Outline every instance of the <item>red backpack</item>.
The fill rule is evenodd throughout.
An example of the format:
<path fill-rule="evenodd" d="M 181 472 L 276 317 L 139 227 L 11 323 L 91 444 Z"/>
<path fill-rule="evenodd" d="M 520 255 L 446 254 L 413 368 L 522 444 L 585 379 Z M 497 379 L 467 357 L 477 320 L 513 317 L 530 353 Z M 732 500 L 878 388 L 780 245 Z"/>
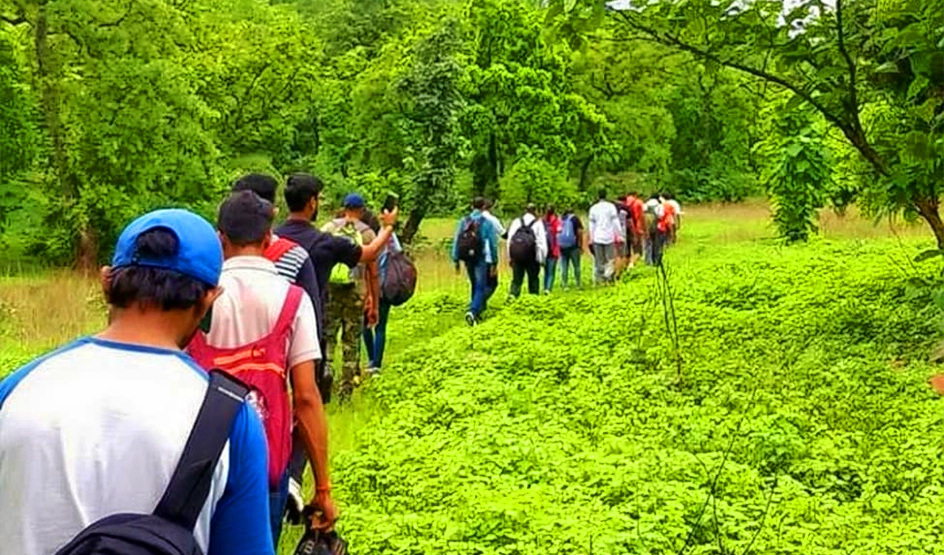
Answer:
<path fill-rule="evenodd" d="M 188 353 L 204 370 L 219 369 L 235 377 L 252 389 L 248 400 L 257 410 L 263 422 L 268 445 L 268 463 L 269 483 L 272 488 L 278 487 L 291 455 L 293 414 L 288 388 L 288 356 L 291 328 L 304 293 L 300 287 L 290 285 L 287 296 L 275 325 L 269 334 L 253 342 L 234 348 L 219 348 L 208 345 L 206 334 L 199 329 L 186 349 Z"/>

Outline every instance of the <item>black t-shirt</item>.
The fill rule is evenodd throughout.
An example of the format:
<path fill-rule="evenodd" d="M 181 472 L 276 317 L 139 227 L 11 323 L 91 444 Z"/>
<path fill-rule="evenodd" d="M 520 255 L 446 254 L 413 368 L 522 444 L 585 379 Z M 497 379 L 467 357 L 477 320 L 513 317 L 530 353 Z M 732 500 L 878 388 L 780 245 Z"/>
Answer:
<path fill-rule="evenodd" d="M 318 287 L 320 291 L 322 307 L 326 307 L 328 291 L 328 282 L 331 271 L 336 264 L 344 264 L 352 268 L 359 263 L 362 252 L 362 247 L 346 238 L 328 234 L 314 228 L 310 223 L 293 219 L 285 222 L 275 230 L 276 235 L 290 239 L 303 247 L 308 251 L 314 267 Z"/>

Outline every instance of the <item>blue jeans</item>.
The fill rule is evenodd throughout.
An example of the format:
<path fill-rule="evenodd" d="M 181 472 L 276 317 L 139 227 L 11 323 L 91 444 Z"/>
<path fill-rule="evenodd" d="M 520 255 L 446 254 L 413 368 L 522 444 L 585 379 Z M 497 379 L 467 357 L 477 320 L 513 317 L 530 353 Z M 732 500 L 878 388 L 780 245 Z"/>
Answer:
<path fill-rule="evenodd" d="M 558 258 L 548 257 L 545 262 L 544 277 L 544 291 L 549 292 L 553 289 L 557 268 Z"/>
<path fill-rule="evenodd" d="M 467 272 L 470 283 L 471 293 L 471 299 L 468 311 L 477 319 L 487 306 L 488 299 L 494 291 L 490 288 L 489 271 L 489 265 L 482 261 L 466 264 Z"/>
<path fill-rule="evenodd" d="M 288 496 L 288 489 L 289 473 L 286 471 L 283 475 L 277 490 L 269 492 L 270 515 L 270 525 L 274 544 L 276 551 L 278 550 L 279 540 L 281 532 L 283 516 L 284 514 Z"/>
<path fill-rule="evenodd" d="M 580 247 L 574 247 L 566 249 L 562 249 L 561 254 L 561 276 L 563 288 L 567 288 L 568 282 L 569 265 L 573 267 L 574 278 L 577 288 L 582 288 L 581 273 L 581 259 L 582 253 Z"/>
<path fill-rule="evenodd" d="M 369 365 L 374 368 L 381 368 L 385 347 L 385 339 L 387 323 L 391 306 L 386 300 L 381 299 L 378 311 L 378 321 L 375 327 L 372 329 L 366 326 L 363 331 L 363 336 L 367 349 Z"/>

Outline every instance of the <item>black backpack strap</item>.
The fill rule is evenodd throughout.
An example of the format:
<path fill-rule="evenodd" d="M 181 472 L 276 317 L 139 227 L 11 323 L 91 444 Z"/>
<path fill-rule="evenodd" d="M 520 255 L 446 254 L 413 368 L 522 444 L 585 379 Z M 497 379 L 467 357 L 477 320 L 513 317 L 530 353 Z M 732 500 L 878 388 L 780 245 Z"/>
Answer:
<path fill-rule="evenodd" d="M 209 494 L 217 464 L 228 438 L 234 418 L 243 405 L 249 391 L 246 386 L 219 370 L 213 370 L 210 374 L 209 387 L 178 464 L 167 488 L 155 511 L 155 515 L 177 524 L 192 531 Z"/>

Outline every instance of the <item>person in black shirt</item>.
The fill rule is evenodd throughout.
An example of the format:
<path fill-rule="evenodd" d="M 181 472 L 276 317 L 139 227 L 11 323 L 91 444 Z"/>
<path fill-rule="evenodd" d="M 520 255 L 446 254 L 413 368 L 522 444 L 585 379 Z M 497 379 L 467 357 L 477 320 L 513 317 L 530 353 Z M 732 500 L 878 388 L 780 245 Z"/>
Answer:
<path fill-rule="evenodd" d="M 286 221 L 274 231 L 277 235 L 291 240 L 303 247 L 308 253 L 313 265 L 318 292 L 318 299 L 313 299 L 318 314 L 325 314 L 328 297 L 328 282 L 331 271 L 335 264 L 344 264 L 352 268 L 359 263 L 375 260 L 382 251 L 389 238 L 398 214 L 396 209 L 391 213 L 384 212 L 380 217 L 383 227 L 375 240 L 371 243 L 362 247 L 345 238 L 324 233 L 312 226 L 312 222 L 316 220 L 324 183 L 318 178 L 308 174 L 293 174 L 288 177 L 284 194 L 290 213 Z M 295 442 L 289 468 L 290 482 L 290 502 L 299 508 L 303 507 L 300 486 L 303 480 L 304 469 L 308 458 L 300 442 Z M 326 325 L 319 325 L 320 342 L 323 354 L 321 364 L 328 365 L 331 357 L 327 349 Z M 325 369 L 320 367 L 317 374 L 324 375 Z"/>

